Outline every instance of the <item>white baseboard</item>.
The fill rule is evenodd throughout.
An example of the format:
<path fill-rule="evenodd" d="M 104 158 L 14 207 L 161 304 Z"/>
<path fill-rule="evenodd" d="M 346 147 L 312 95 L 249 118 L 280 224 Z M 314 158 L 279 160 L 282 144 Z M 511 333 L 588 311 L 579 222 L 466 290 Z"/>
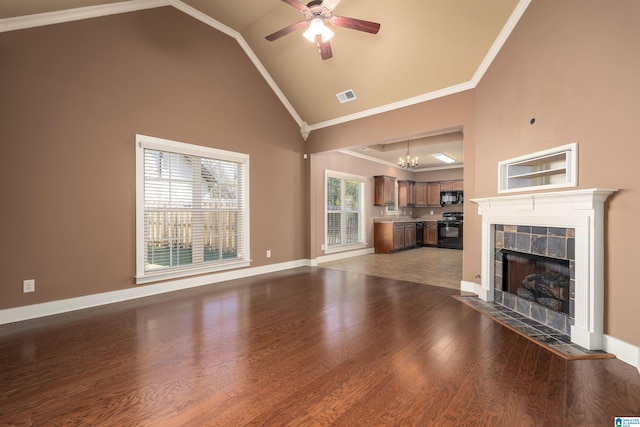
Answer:
<path fill-rule="evenodd" d="M 226 281 L 290 269 L 310 265 L 310 260 L 305 259 L 250 268 L 240 269 L 217 273 L 174 280 L 155 284 L 141 285 L 127 289 L 43 303 L 0 310 L 0 325 L 73 311 L 144 297 Z"/>
<path fill-rule="evenodd" d="M 637 368 L 640 374 L 640 347 L 634 345 L 608 335 L 603 335 L 603 350 L 614 355 L 619 359 Z"/>
<path fill-rule="evenodd" d="M 466 281 L 462 280 L 460 283 L 460 290 L 463 292 L 470 292 L 475 294 L 481 299 L 485 301 L 493 301 L 493 296 L 490 297 L 488 292 L 479 284 L 474 282 Z"/>
<path fill-rule="evenodd" d="M 355 250 L 336 253 L 328 255 L 320 256 L 315 259 L 315 265 L 320 264 L 324 262 L 334 261 L 348 258 L 356 256 L 371 254 L 375 253 L 375 248 L 365 248 L 363 249 Z"/>

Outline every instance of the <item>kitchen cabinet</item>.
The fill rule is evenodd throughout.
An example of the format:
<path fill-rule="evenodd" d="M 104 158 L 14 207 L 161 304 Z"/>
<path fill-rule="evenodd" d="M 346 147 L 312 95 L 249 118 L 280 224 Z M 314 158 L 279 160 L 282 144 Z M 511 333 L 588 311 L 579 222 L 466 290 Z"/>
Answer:
<path fill-rule="evenodd" d="M 402 250 L 416 248 L 416 222 L 386 222 L 374 223 L 374 245 L 375 253 L 390 253 Z"/>
<path fill-rule="evenodd" d="M 428 246 L 437 247 L 437 221 L 425 221 L 424 234 L 424 245 Z"/>
<path fill-rule="evenodd" d="M 463 180 L 455 180 L 451 181 L 444 181 L 440 182 L 440 191 L 463 191 Z"/>
<path fill-rule="evenodd" d="M 404 223 L 394 223 L 393 240 L 393 249 L 394 251 L 402 249 L 405 247 L 405 232 Z"/>
<path fill-rule="evenodd" d="M 404 223 L 404 248 L 408 249 L 416 246 L 416 222 Z"/>
<path fill-rule="evenodd" d="M 440 187 L 441 189 L 440 183 L 436 182 L 428 182 L 427 185 L 427 206 L 432 207 L 440 207 Z"/>
<path fill-rule="evenodd" d="M 374 206 L 395 206 L 395 177 L 387 176 L 374 176 Z"/>
<path fill-rule="evenodd" d="M 415 207 L 428 207 L 428 182 L 416 182 L 415 185 Z"/>
<path fill-rule="evenodd" d="M 415 207 L 415 182 L 407 180 L 398 180 L 398 207 Z"/>

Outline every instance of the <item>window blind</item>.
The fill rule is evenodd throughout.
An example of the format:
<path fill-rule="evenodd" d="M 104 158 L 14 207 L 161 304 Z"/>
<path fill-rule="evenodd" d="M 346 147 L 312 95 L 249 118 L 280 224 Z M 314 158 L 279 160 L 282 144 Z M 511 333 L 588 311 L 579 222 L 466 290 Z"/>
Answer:
<path fill-rule="evenodd" d="M 364 187 L 365 177 L 326 170 L 325 175 L 325 253 L 352 249 L 356 247 L 366 246 L 364 234 Z"/>
<path fill-rule="evenodd" d="M 147 137 L 139 140 L 142 196 L 138 202 L 142 212 L 139 225 L 143 227 L 139 254 L 142 258 L 138 264 L 137 277 L 156 277 L 170 272 L 172 277 L 241 266 L 248 264 L 248 156 L 237 153 L 233 153 Z"/>

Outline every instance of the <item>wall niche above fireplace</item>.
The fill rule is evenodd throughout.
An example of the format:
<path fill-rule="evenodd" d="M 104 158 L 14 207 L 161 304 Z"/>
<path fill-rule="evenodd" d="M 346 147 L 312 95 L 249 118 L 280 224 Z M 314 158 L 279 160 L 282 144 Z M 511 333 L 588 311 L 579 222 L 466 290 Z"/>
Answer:
<path fill-rule="evenodd" d="M 546 188 L 546 189 L 577 186 L 578 171 L 577 167 L 578 143 L 573 143 L 499 162 L 498 170 L 499 178 L 499 186 L 498 191 L 502 193 Z"/>

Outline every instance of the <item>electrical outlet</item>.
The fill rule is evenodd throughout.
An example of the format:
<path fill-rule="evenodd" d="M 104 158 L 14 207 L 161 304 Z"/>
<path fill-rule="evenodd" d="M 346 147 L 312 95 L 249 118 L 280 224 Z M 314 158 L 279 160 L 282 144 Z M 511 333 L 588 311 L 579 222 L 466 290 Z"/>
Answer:
<path fill-rule="evenodd" d="M 33 279 L 29 279 L 27 280 L 23 280 L 23 293 L 26 293 L 35 292 L 35 280 Z"/>
<path fill-rule="evenodd" d="M 266 253 L 266 257 L 269 258 L 271 257 L 271 250 L 267 250 Z"/>
<path fill-rule="evenodd" d="M 325 250 L 325 245 L 323 244 L 321 244 L 321 250 Z"/>

